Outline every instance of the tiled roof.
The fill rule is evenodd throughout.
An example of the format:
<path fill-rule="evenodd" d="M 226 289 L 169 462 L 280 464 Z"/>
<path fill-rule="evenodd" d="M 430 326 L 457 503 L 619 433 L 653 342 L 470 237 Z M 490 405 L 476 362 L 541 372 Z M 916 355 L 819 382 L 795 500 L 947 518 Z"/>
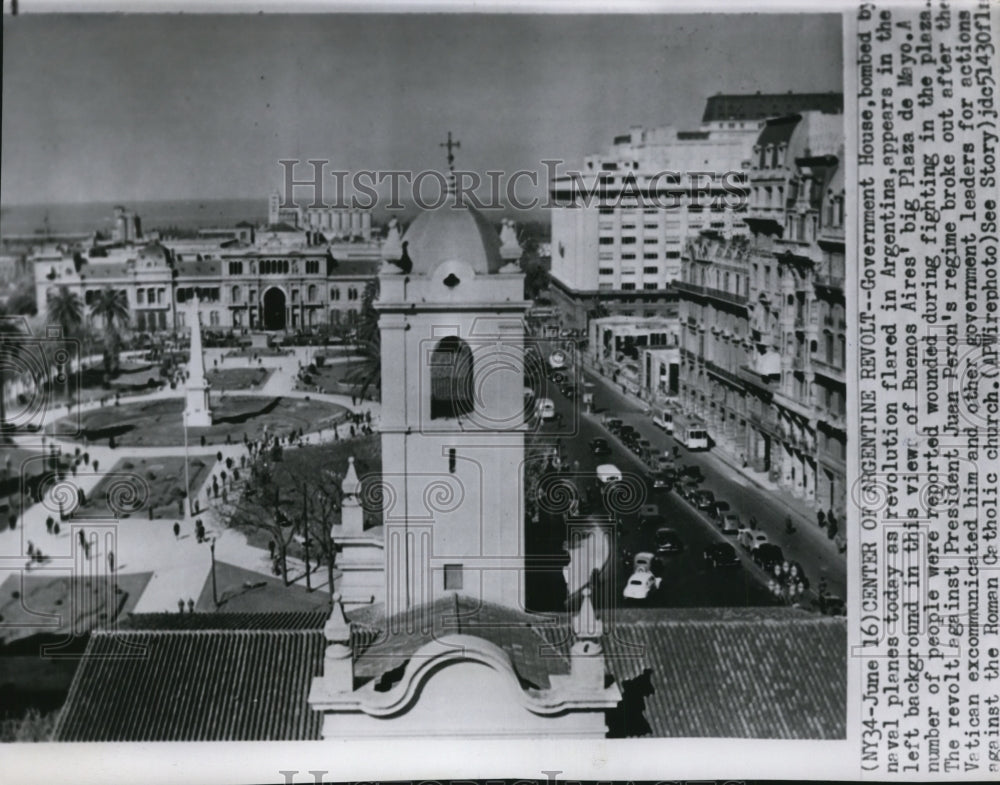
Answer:
<path fill-rule="evenodd" d="M 306 703 L 312 678 L 321 674 L 325 641 L 320 630 L 254 630 L 162 632 L 146 631 L 93 634 L 55 728 L 53 738 L 62 741 L 168 741 L 319 740 L 322 716 Z"/>
<path fill-rule="evenodd" d="M 176 263 L 177 276 L 182 278 L 187 277 L 200 277 L 207 276 L 216 277 L 221 275 L 222 264 L 220 260 L 212 259 L 211 260 L 193 261 L 180 261 Z"/>
<path fill-rule="evenodd" d="M 657 618 L 651 614 L 649 620 L 621 620 L 606 645 L 607 665 L 623 692 L 623 702 L 608 715 L 612 736 L 784 738 L 843 739 L 846 733 L 846 625 L 843 619 L 814 616 L 707 620 Z"/>
<path fill-rule="evenodd" d="M 299 613 L 134 615 L 116 632 L 94 632 L 55 730 L 56 740 L 299 740 L 320 738 L 321 714 L 308 708 L 307 697 L 312 677 L 320 674 L 325 646 L 322 612 Z M 621 705 L 607 714 L 611 736 L 793 738 L 844 738 L 846 729 L 846 625 L 844 619 L 821 617 L 787 608 L 766 609 L 621 609 L 607 623 L 605 641 L 606 666 L 624 692 Z M 411 654 L 435 636 L 459 632 L 480 635 L 510 654 L 523 686 L 547 687 L 550 674 L 568 672 L 566 616 L 547 618 L 449 596 L 417 615 L 395 618 L 396 622 L 426 621 L 383 641 L 377 632 L 387 625 L 379 607 L 352 613 L 356 672 L 361 681 L 395 675 Z"/>
<path fill-rule="evenodd" d="M 702 120 L 703 123 L 730 120 L 758 120 L 793 113 L 807 111 L 818 111 L 832 114 L 843 113 L 843 95 L 839 93 L 788 93 L 781 94 L 768 94 L 716 95 L 708 98 Z"/>

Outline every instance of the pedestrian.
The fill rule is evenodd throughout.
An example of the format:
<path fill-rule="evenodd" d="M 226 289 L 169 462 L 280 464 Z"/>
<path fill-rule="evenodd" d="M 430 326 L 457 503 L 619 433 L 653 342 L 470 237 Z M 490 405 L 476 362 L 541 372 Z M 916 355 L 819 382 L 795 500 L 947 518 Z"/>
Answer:
<path fill-rule="evenodd" d="M 351 404 L 353 408 L 356 404 L 356 397 L 353 393 L 352 395 L 351 398 Z"/>
<path fill-rule="evenodd" d="M 53 534 L 57 536 L 59 536 L 60 532 L 60 527 L 58 522 L 53 523 Z"/>
<path fill-rule="evenodd" d="M 35 547 L 32 541 L 28 539 L 27 548 L 27 552 L 30 557 L 34 557 Z"/>
<path fill-rule="evenodd" d="M 826 524 L 825 515 L 824 511 L 821 508 L 817 513 L 817 520 L 819 528 L 825 528 Z"/>
<path fill-rule="evenodd" d="M 175 539 L 179 539 L 180 529 L 180 523 L 176 521 L 173 525 L 173 530 L 175 537 Z"/>
<path fill-rule="evenodd" d="M 785 532 L 788 534 L 794 533 L 795 529 L 791 516 L 786 516 L 785 523 Z"/>
<path fill-rule="evenodd" d="M 350 434 L 351 438 L 354 438 L 356 434 L 355 430 L 355 426 L 352 424 L 350 427 Z"/>
<path fill-rule="evenodd" d="M 52 516 L 48 516 L 46 520 L 46 527 L 48 534 L 52 534 L 53 530 L 54 520 Z"/>
<path fill-rule="evenodd" d="M 78 540 L 81 547 L 85 547 L 86 541 L 84 530 L 80 529 L 78 532 Z"/>
<path fill-rule="evenodd" d="M 99 461 L 95 458 L 92 463 L 93 469 L 95 473 L 98 472 L 99 465 Z"/>
<path fill-rule="evenodd" d="M 194 610 L 195 604 L 193 598 L 189 598 L 187 603 L 189 612 L 194 614 Z"/>
<path fill-rule="evenodd" d="M 179 613 L 183 614 L 184 610 L 184 605 L 185 605 L 183 600 L 182 598 L 178 600 L 178 605 Z"/>

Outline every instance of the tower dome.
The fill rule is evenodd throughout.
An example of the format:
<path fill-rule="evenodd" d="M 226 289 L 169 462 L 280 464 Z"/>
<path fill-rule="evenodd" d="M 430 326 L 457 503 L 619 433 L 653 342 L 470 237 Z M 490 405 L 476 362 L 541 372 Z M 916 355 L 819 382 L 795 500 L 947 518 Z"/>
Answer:
<path fill-rule="evenodd" d="M 412 263 L 412 272 L 416 274 L 430 274 L 442 263 L 449 261 L 460 261 L 470 265 L 476 274 L 495 274 L 506 264 L 500 252 L 500 240 L 495 229 L 481 213 L 472 207 L 453 204 L 448 204 L 440 208 L 424 212 L 408 228 L 402 239 L 407 254 Z"/>

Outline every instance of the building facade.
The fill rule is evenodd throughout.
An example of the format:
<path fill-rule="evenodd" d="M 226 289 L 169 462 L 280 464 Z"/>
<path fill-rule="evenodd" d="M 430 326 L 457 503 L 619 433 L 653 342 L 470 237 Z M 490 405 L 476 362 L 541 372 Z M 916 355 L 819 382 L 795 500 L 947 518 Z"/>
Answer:
<path fill-rule="evenodd" d="M 846 502 L 845 362 L 843 117 L 815 111 L 768 120 L 755 143 L 749 181 L 751 198 L 745 221 L 749 236 L 728 238 L 708 231 L 687 244 L 681 280 L 677 282 L 681 320 L 680 399 L 685 409 L 705 418 L 715 444 L 804 500 L 842 516 Z"/>
<path fill-rule="evenodd" d="M 587 319 L 600 312 L 654 316 L 657 306 L 676 297 L 671 283 L 680 278 L 682 254 L 686 240 L 706 230 L 728 237 L 746 233 L 744 217 L 747 197 L 745 182 L 754 143 L 766 118 L 794 111 L 842 112 L 842 96 L 837 93 L 761 95 L 716 95 L 708 99 L 700 128 L 688 132 L 667 126 L 648 130 L 638 127 L 616 137 L 606 153 L 585 158 L 582 173 L 554 178 L 551 188 L 554 206 L 552 210 L 551 275 L 553 293 L 563 311 L 566 327 L 585 328 Z"/>
<path fill-rule="evenodd" d="M 105 287 L 124 291 L 128 299 L 132 328 L 146 333 L 186 329 L 186 307 L 197 293 L 203 328 L 207 331 L 252 330 L 285 331 L 355 323 L 359 315 L 364 287 L 377 273 L 380 256 L 380 243 L 310 244 L 303 233 L 263 232 L 253 246 L 234 240 L 203 239 L 173 241 L 168 239 L 143 246 L 130 245 L 93 249 L 85 253 L 39 255 L 33 259 L 37 305 L 42 313 L 49 293 L 62 285 L 78 293 L 89 314 L 89 306 Z M 268 242 L 272 235 L 291 234 L 295 237 Z"/>

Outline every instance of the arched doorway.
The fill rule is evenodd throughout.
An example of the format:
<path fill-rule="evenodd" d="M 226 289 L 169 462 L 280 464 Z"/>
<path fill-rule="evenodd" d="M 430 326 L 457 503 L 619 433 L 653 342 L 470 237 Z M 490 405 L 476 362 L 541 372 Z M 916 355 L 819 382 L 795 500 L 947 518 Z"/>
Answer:
<path fill-rule="evenodd" d="M 263 325 L 265 330 L 284 330 L 286 325 L 286 298 L 284 293 L 279 287 L 272 287 L 265 292 L 263 298 Z"/>

